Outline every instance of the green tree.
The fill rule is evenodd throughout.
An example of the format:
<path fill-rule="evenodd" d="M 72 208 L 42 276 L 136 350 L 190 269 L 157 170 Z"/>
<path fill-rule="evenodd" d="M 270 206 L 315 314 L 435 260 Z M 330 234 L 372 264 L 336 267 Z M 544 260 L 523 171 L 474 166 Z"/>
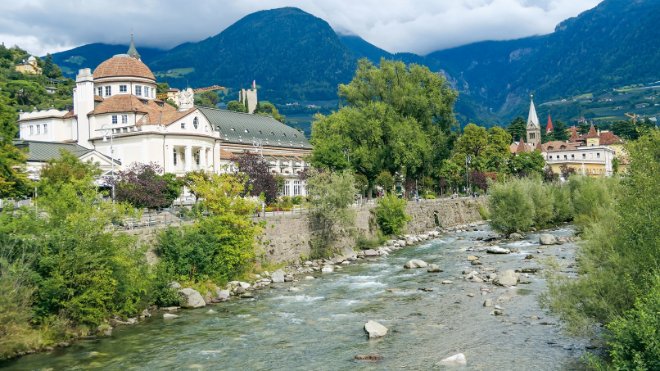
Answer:
<path fill-rule="evenodd" d="M 512 157 L 510 163 L 510 173 L 517 176 L 522 177 L 531 176 L 537 174 L 542 175 L 545 164 L 545 160 L 540 152 L 535 150 L 535 151 L 519 153 Z"/>
<path fill-rule="evenodd" d="M 511 159 L 511 155 L 509 147 L 512 142 L 512 137 L 507 131 L 500 127 L 495 126 L 488 130 L 488 145 L 484 154 L 486 158 L 486 170 L 501 173 L 506 173 Z"/>
<path fill-rule="evenodd" d="M 383 170 L 402 174 L 409 179 L 421 178 L 425 174 L 431 174 L 449 154 L 447 146 L 450 128 L 454 125 L 453 108 L 456 94 L 442 77 L 419 65 L 407 66 L 401 62 L 382 60 L 378 68 L 366 60 L 360 60 L 354 78 L 350 83 L 339 87 L 339 96 L 343 108 L 328 116 L 317 115 L 312 127 L 312 142 L 315 147 L 312 159 L 314 165 L 335 170 L 350 168 L 367 177 L 372 187 L 376 176 Z"/>
<path fill-rule="evenodd" d="M 235 100 L 227 102 L 227 110 L 238 112 L 247 113 L 247 108 L 244 104 L 239 102 Z"/>
<path fill-rule="evenodd" d="M 496 183 L 491 186 L 489 190 L 490 197 L 488 202 L 489 212 L 491 216 L 491 220 L 490 224 L 494 229 L 507 235 L 516 232 L 521 232 L 526 231 L 533 225 L 534 219 L 534 205 L 532 200 L 528 194 L 524 183 L 517 181 L 513 181 L 509 183 Z"/>
<path fill-rule="evenodd" d="M 567 127 L 565 123 L 561 121 L 557 120 L 554 124 L 554 129 L 552 133 L 553 135 L 554 140 L 561 141 L 566 141 L 569 139 L 569 135 L 567 131 Z"/>
<path fill-rule="evenodd" d="M 219 103 L 220 99 L 216 91 L 206 91 L 199 94 L 195 94 L 194 100 L 196 105 L 208 107 L 215 107 Z"/>
<path fill-rule="evenodd" d="M 514 141 L 519 141 L 526 138 L 526 122 L 524 118 L 520 117 L 516 117 L 509 125 L 506 130 L 511 136 Z"/>
<path fill-rule="evenodd" d="M 462 166 L 458 164 L 451 160 L 445 160 L 442 164 L 440 171 L 440 179 L 446 183 L 447 187 L 457 193 L 459 187 L 464 181 L 464 171 Z"/>
<path fill-rule="evenodd" d="M 276 106 L 270 102 L 266 101 L 263 101 L 258 103 L 256 108 L 254 114 L 269 116 L 273 117 L 276 120 L 280 122 L 285 123 L 285 116 L 280 114 Z"/>
<path fill-rule="evenodd" d="M 405 227 L 410 218 L 405 212 L 407 202 L 404 198 L 399 198 L 393 194 L 389 194 L 377 200 L 379 201 L 374 211 L 377 223 L 381 231 L 385 235 L 400 235 L 405 229 Z"/>
<path fill-rule="evenodd" d="M 310 205 L 309 218 L 309 223 L 312 234 L 311 246 L 312 250 L 311 254 L 313 258 L 328 257 L 335 251 L 335 243 L 339 236 L 351 235 L 351 229 L 355 216 L 355 211 L 350 208 L 356 193 L 354 176 L 348 171 L 338 172 L 320 171 L 313 171 L 307 179 L 307 188 Z"/>
<path fill-rule="evenodd" d="M 49 78 L 59 78 L 63 75 L 59 67 L 53 61 L 52 54 L 48 53 L 45 58 L 43 62 L 43 66 L 42 71 L 43 75 Z"/>
<path fill-rule="evenodd" d="M 378 176 L 375 181 L 375 184 L 383 188 L 383 190 L 387 193 L 393 192 L 395 180 L 391 173 L 387 171 L 382 171 Z"/>

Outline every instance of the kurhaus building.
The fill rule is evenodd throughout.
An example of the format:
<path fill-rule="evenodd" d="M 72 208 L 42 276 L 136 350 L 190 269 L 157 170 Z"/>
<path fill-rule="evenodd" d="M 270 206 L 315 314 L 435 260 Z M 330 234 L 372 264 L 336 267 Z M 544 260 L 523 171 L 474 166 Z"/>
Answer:
<path fill-rule="evenodd" d="M 308 166 L 304 159 L 311 151 L 311 145 L 302 133 L 268 116 L 240 113 L 215 108 L 195 107 L 192 88 L 176 93 L 175 100 L 178 108 L 156 98 L 156 77 L 142 61 L 132 41 L 127 54 L 116 55 L 100 64 L 93 72 L 88 68 L 79 70 L 73 94 L 73 111 L 46 110 L 19 114 L 20 139 L 18 145 L 28 148 L 28 170 L 35 175 L 48 158 L 56 157 L 59 149 L 64 148 L 99 163 L 104 172 L 127 167 L 134 163 L 156 163 L 166 172 L 181 175 L 191 171 L 219 173 L 235 170 L 234 159 L 246 152 L 259 154 L 269 163 L 271 172 L 282 175 L 285 181 L 282 193 L 286 195 L 306 195 L 305 184 L 297 175 Z"/>

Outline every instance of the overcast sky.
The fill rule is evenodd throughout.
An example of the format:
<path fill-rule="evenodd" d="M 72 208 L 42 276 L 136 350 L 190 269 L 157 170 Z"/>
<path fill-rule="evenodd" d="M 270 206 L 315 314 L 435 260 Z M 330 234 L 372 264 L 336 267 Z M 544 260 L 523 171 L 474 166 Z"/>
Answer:
<path fill-rule="evenodd" d="M 412 52 L 420 54 L 482 40 L 502 40 L 552 32 L 556 24 L 598 4 L 601 0 L 319 0 L 107 0 L 1 0 L 0 5 L 0 40 L 8 46 L 17 45 L 36 55 L 65 50 L 81 45 L 94 42 L 127 44 L 130 33 L 134 33 L 137 45 L 169 48 L 187 41 L 197 41 L 216 34 L 249 13 L 259 10 L 288 6 L 296 6 L 329 22 L 336 31 L 347 34 L 355 34 L 390 52 Z"/>

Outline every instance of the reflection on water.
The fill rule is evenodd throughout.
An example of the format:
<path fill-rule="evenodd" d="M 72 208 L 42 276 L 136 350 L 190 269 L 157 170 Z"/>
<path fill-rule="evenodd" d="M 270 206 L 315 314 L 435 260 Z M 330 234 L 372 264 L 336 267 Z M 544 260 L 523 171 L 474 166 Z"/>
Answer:
<path fill-rule="evenodd" d="M 447 236 L 427 244 L 398 251 L 385 258 L 346 266 L 341 272 L 323 275 L 319 280 L 295 282 L 298 292 L 288 292 L 289 284 L 283 284 L 256 293 L 254 300 L 238 300 L 213 306 L 215 313 L 209 313 L 207 308 L 180 312 L 181 318 L 165 322 L 158 316 L 136 326 L 116 328 L 111 338 L 77 342 L 69 348 L 30 356 L 5 364 L 8 368 L 70 370 L 97 368 L 150 370 L 163 369 L 319 370 L 394 369 L 424 370 L 431 368 L 442 358 L 461 352 L 467 356 L 469 370 L 549 370 L 569 368 L 584 348 L 579 339 L 565 337 L 553 323 L 559 322 L 538 308 L 537 297 L 546 285 L 540 275 L 527 275 L 528 284 L 512 288 L 496 287 L 487 283 L 474 283 L 463 280 L 461 272 L 486 268 L 511 269 L 538 266 L 538 259 L 554 255 L 572 260 L 573 246 L 567 245 L 538 248 L 537 235 L 531 235 L 528 240 L 508 244 L 526 254 L 493 255 L 467 250 L 481 243 L 474 238 L 488 234 L 481 231 L 458 234 L 464 239 Z M 391 330 L 386 337 L 376 341 L 367 339 L 362 326 L 370 319 L 380 322 Z M 444 272 L 432 274 L 423 269 L 407 270 L 401 267 L 412 257 L 440 265 Z M 384 358 L 376 363 L 354 361 L 354 355 L 378 353 Z M 484 299 L 490 299 L 505 312 L 500 316 L 491 315 L 493 308 L 483 306 Z M 472 267 L 465 257 L 479 254 L 483 266 Z M 572 233 L 569 228 L 552 232 L 562 236 Z M 534 260 L 524 259 L 527 253 L 536 255 Z M 452 280 L 453 284 L 442 284 L 442 280 Z M 425 293 L 420 288 L 433 289 Z"/>

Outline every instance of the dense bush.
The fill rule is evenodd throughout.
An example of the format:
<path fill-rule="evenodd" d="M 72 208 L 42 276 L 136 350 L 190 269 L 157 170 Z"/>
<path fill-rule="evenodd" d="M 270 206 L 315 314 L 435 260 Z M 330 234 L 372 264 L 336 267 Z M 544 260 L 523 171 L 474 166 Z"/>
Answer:
<path fill-rule="evenodd" d="M 658 369 L 658 329 L 660 258 L 658 251 L 660 244 L 660 177 L 660 133 L 656 130 L 629 145 L 630 163 L 627 176 L 622 178 L 619 187 L 608 187 L 599 183 L 588 184 L 580 189 L 575 185 L 584 184 L 584 180 L 573 180 L 574 206 L 584 214 L 584 241 L 578 253 L 578 279 L 570 279 L 559 274 L 549 281 L 549 291 L 544 303 L 568 323 L 570 329 L 577 333 L 581 333 L 595 324 L 604 324 L 611 331 L 608 343 L 613 366 L 618 369 Z"/>
<path fill-rule="evenodd" d="M 379 201 L 375 209 L 375 213 L 376 221 L 381 231 L 385 235 L 397 235 L 403 233 L 406 225 L 410 218 L 405 212 L 407 203 L 405 199 L 400 199 L 395 195 L 389 194 L 377 200 Z"/>
<path fill-rule="evenodd" d="M 515 232 L 528 230 L 533 225 L 534 211 L 534 205 L 530 197 L 526 193 L 526 188 L 522 180 L 518 180 L 507 183 L 495 183 L 490 189 L 489 208 L 489 212 L 491 220 L 490 225 L 496 230 L 508 235 Z"/>
<path fill-rule="evenodd" d="M 660 276 L 656 275 L 650 292 L 637 300 L 633 308 L 607 325 L 609 332 L 607 336 L 610 357 L 612 366 L 616 369 L 623 370 L 660 370 Z"/>
<path fill-rule="evenodd" d="M 202 215 L 190 226 L 166 229 L 159 237 L 158 252 L 168 272 L 174 278 L 197 282 L 209 279 L 219 283 L 228 281 L 246 271 L 253 262 L 255 254 L 254 249 L 254 239 L 261 229 L 250 218 L 257 205 L 253 202 L 242 197 L 245 182 L 242 176 L 226 175 L 192 176 L 191 187 L 201 200 L 200 211 Z"/>

